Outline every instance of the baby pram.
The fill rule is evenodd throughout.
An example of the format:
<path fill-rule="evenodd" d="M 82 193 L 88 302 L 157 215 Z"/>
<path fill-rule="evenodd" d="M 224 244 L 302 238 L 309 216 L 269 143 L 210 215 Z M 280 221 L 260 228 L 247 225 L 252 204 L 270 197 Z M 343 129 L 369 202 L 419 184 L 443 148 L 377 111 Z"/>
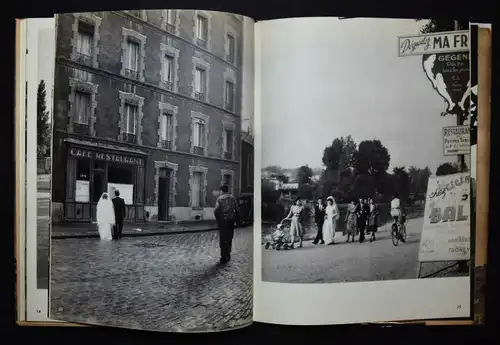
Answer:
<path fill-rule="evenodd" d="M 276 229 L 271 236 L 271 242 L 266 242 L 264 246 L 266 250 L 267 249 L 271 248 L 279 251 L 283 248 L 285 250 L 287 250 L 291 248 L 291 247 L 288 242 L 289 242 L 289 227 L 285 227 L 283 223 L 284 219 L 276 226 Z"/>

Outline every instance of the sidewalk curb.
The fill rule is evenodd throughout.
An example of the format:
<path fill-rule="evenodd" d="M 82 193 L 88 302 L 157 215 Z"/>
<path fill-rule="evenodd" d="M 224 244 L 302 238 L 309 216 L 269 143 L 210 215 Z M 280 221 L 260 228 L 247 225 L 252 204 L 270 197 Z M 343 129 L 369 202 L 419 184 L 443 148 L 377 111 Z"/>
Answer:
<path fill-rule="evenodd" d="M 180 230 L 168 231 L 148 232 L 126 233 L 122 233 L 122 237 L 141 237 L 161 235 L 171 235 L 189 233 L 206 232 L 218 230 L 216 226 L 215 228 L 202 229 L 192 230 Z M 56 240 L 59 239 L 85 238 L 99 238 L 99 234 L 85 234 L 79 233 L 81 234 L 65 235 L 52 235 L 51 238 Z"/>

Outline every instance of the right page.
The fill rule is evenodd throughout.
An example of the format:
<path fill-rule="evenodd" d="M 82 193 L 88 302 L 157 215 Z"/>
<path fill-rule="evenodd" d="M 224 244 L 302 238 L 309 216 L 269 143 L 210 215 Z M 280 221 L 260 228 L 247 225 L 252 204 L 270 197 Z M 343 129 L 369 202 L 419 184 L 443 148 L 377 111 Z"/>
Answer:
<path fill-rule="evenodd" d="M 268 21 L 256 24 L 255 135 L 255 164 L 262 174 L 255 184 L 256 198 L 261 201 L 261 207 L 256 209 L 256 220 L 261 219 L 260 232 L 256 221 L 255 245 L 254 321 L 278 324 L 313 325 L 454 318 L 469 318 L 471 314 L 471 265 L 470 126 L 468 117 L 470 109 L 469 23 L 465 21 L 448 21 L 353 18 L 300 18 Z"/>

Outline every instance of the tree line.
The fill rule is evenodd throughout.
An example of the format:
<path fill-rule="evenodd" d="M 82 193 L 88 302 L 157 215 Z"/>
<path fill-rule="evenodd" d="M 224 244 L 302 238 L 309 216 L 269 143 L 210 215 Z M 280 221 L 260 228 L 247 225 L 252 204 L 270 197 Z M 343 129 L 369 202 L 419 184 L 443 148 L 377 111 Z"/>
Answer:
<path fill-rule="evenodd" d="M 357 145 L 351 135 L 334 139 L 331 144 L 324 149 L 322 160 L 324 167 L 320 174 L 320 180 L 316 181 L 312 178 L 318 172 L 306 165 L 300 167 L 295 170 L 294 182 L 299 184 L 298 196 L 308 199 L 325 198 L 330 195 L 335 197 L 338 202 L 344 202 L 361 197 L 374 197 L 380 201 L 386 201 L 391 199 L 396 191 L 403 200 L 414 199 L 424 199 L 427 188 L 428 179 L 432 174 L 428 166 L 421 168 L 413 166 L 408 167 L 400 166 L 394 167 L 391 172 L 388 171 L 391 157 L 388 150 L 380 140 L 364 140 Z M 262 193 L 263 201 L 280 198 L 278 193 L 274 184 L 264 179 L 262 183 Z M 456 164 L 443 163 L 436 170 L 435 175 L 440 176 L 456 173 L 460 171 Z M 290 180 L 280 167 L 272 166 L 262 169 L 273 174 L 275 178 L 285 183 Z"/>

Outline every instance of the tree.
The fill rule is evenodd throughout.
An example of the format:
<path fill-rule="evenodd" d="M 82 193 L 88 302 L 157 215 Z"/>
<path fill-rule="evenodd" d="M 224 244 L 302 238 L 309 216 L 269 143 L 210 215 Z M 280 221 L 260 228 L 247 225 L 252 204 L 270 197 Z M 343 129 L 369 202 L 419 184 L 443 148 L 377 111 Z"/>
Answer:
<path fill-rule="evenodd" d="M 367 140 L 360 143 L 357 151 L 354 155 L 354 167 L 357 174 L 368 174 L 374 176 L 376 179 L 383 175 L 388 169 L 390 162 L 390 156 L 386 147 L 382 144 L 380 140 Z"/>
<path fill-rule="evenodd" d="M 460 172 L 460 170 L 457 165 L 458 164 L 448 163 L 444 163 L 437 167 L 435 176 L 443 176 L 458 173 Z"/>
<path fill-rule="evenodd" d="M 281 174 L 283 173 L 283 169 L 281 167 L 277 166 L 268 166 L 263 169 L 262 170 L 267 172 L 277 174 Z"/>
<path fill-rule="evenodd" d="M 289 180 L 288 176 L 287 176 L 283 174 L 278 174 L 276 177 L 276 179 L 283 183 L 288 183 L 289 181 Z"/>
<path fill-rule="evenodd" d="M 423 169 L 417 168 L 411 165 L 408 169 L 408 173 L 410 181 L 410 194 L 426 194 L 428 179 L 432 174 L 430 170 L 427 166 Z"/>
<path fill-rule="evenodd" d="M 50 140 L 50 127 L 48 122 L 49 118 L 49 113 L 46 107 L 46 93 L 45 84 L 43 80 L 38 84 L 37 97 L 37 156 L 40 158 L 45 157 L 49 150 Z"/>
<path fill-rule="evenodd" d="M 439 32 L 455 31 L 455 21 L 447 19 L 441 20 L 436 20 L 432 19 L 426 24 L 424 24 L 420 31 L 423 34 Z M 458 21 L 458 30 L 469 30 L 469 21 Z M 419 19 L 418 21 L 423 20 Z"/>
<path fill-rule="evenodd" d="M 324 149 L 322 161 L 325 166 L 327 170 L 338 171 L 342 171 L 352 166 L 353 158 L 356 151 L 356 144 L 350 135 L 349 136 L 337 138 L 333 140 L 332 144 Z"/>
<path fill-rule="evenodd" d="M 398 194 L 399 197 L 404 200 L 408 199 L 408 197 L 410 193 L 410 177 L 405 167 L 399 166 L 401 167 L 394 167 L 393 171 L 395 190 Z"/>
<path fill-rule="evenodd" d="M 305 184 L 309 184 L 313 181 L 311 181 L 313 175 L 313 171 L 312 170 L 309 166 L 305 165 L 298 168 L 297 173 L 297 181 L 300 185 Z"/>
<path fill-rule="evenodd" d="M 266 179 L 262 179 L 261 181 L 262 201 L 266 203 L 274 203 L 279 199 L 280 195 L 280 194 L 276 189 L 276 185 L 270 181 Z"/>

